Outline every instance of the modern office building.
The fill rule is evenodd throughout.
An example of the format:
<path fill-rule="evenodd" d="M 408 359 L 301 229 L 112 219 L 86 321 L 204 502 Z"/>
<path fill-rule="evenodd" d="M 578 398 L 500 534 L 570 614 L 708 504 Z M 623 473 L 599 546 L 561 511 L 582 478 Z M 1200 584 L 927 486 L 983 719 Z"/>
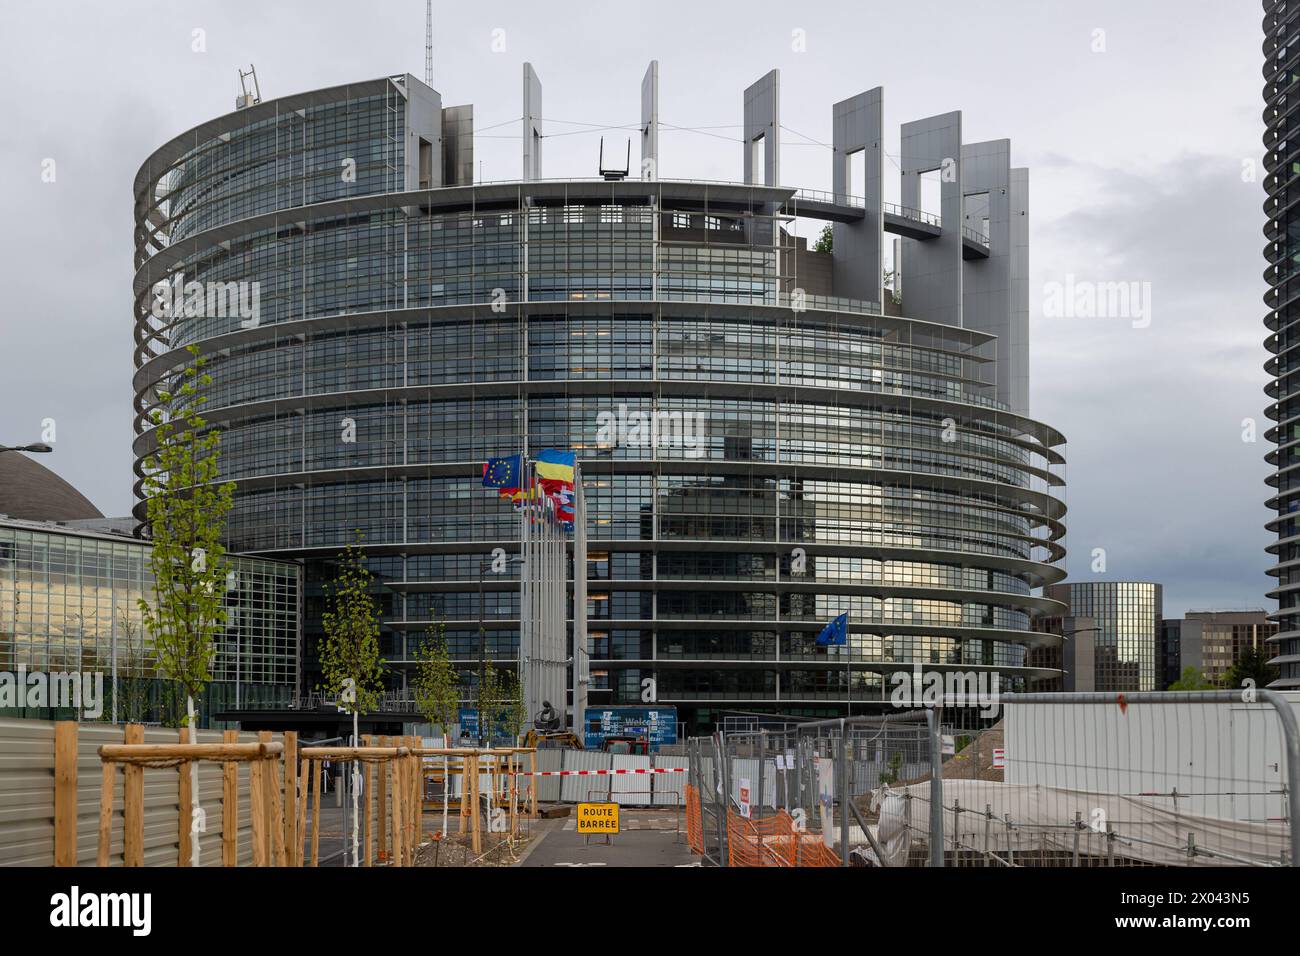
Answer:
<path fill-rule="evenodd" d="M 843 715 L 848 704 L 882 699 L 885 675 L 912 666 L 998 672 L 1007 688 L 1050 674 L 1026 663 L 1027 648 L 1058 640 L 1031 627 L 1035 617 L 1061 608 L 1036 590 L 1063 577 L 1063 436 L 1028 416 L 1028 174 L 1011 166 L 1009 141 L 964 142 L 959 111 L 903 124 L 899 148 L 902 204 L 886 203 L 881 89 L 833 104 L 829 191 L 788 186 L 780 173 L 779 74 L 769 73 L 722 108 L 743 111 L 743 159 L 733 184 L 667 177 L 659 165 L 657 63 L 641 85 L 640 166 L 593 179 L 543 179 L 544 110 L 537 72 L 523 67 L 522 175 L 517 182 L 474 183 L 472 106 L 444 106 L 439 92 L 404 74 L 250 104 L 179 135 L 147 158 L 135 180 L 137 457 L 153 442 L 147 417 L 195 344 L 211 361 L 206 417 L 223 431 L 223 474 L 238 485 L 226 543 L 231 549 L 306 562 L 306 687 L 316 682 L 322 587 L 335 556 L 359 528 L 382 587 L 382 651 L 401 692 L 418 642 L 439 619 L 469 687 L 478 661 L 479 565 L 495 548 L 518 550 L 519 518 L 479 484 L 487 456 L 555 447 L 578 450 L 587 502 L 590 704 L 643 704 L 647 684 L 694 729 L 708 728 L 721 709 Z M 519 578 L 489 575 L 485 601 L 488 655 L 507 668 L 519 662 Z M 848 648 L 817 647 L 816 633 L 837 614 L 849 612 Z M 156 308 L 162 283 L 198 290 L 182 311 Z M 896 237 L 902 282 L 882 287 L 886 233 Z M 810 252 L 805 238 L 832 222 L 833 250 Z M 933 182 L 938 204 L 922 209 L 922 182 Z"/>
<path fill-rule="evenodd" d="M 156 722 L 174 718 L 177 701 L 168 698 L 166 686 L 158 678 L 152 644 L 144 628 L 137 601 L 153 599 L 148 541 L 53 522 L 17 520 L 0 515 L 0 674 L 100 673 L 105 690 L 102 713 L 96 718 Z M 201 724 L 213 727 L 212 714 L 241 707 L 289 707 L 296 692 L 300 655 L 300 568 L 289 562 L 231 555 L 226 596 L 227 627 L 217 640 L 212 682 L 200 703 Z M 53 706 L 52 699 L 40 706 L 10 706 L 0 694 L 0 716 L 47 718 L 71 716 L 67 709 Z M 116 704 L 111 692 L 118 687 Z"/>
<path fill-rule="evenodd" d="M 1180 655 L 1181 668 L 1195 667 L 1210 681 L 1221 682 L 1246 651 L 1271 647 L 1270 643 L 1278 632 L 1278 626 L 1264 610 L 1227 611 L 1188 611 L 1182 622 L 1164 622 L 1182 624 Z"/>
<path fill-rule="evenodd" d="M 1098 581 L 1051 585 L 1045 589 L 1045 596 L 1066 604 L 1073 618 L 1087 618 L 1093 657 L 1093 687 L 1087 688 L 1081 683 L 1086 677 L 1075 675 L 1075 689 L 1103 692 L 1123 692 L 1161 690 L 1164 673 L 1161 650 L 1162 586 L 1151 582 L 1102 580 Z M 1082 625 L 1075 628 L 1082 633 Z"/>
<path fill-rule="evenodd" d="M 1266 346 L 1271 355 L 1264 368 L 1271 377 L 1265 389 L 1270 401 L 1265 413 L 1273 423 L 1265 437 L 1276 445 L 1265 457 L 1276 470 L 1267 480 L 1273 491 L 1266 505 L 1276 516 L 1267 524 L 1277 539 L 1267 547 L 1276 562 L 1267 573 L 1277 580 L 1266 596 L 1278 600 L 1278 633 L 1270 639 L 1281 675 L 1272 687 L 1300 688 L 1300 425 L 1300 266 L 1300 139 L 1294 135 L 1293 123 L 1300 114 L 1300 4 L 1283 0 L 1264 0 L 1264 162 L 1266 262 Z"/>

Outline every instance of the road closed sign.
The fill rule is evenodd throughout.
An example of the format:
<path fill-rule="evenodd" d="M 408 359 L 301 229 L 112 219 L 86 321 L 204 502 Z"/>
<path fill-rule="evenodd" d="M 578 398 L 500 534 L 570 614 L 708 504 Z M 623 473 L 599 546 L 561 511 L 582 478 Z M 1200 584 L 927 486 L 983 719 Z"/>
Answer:
<path fill-rule="evenodd" d="M 577 808 L 577 833 L 593 833 L 610 834 L 619 832 L 619 805 L 615 803 L 578 803 Z"/>

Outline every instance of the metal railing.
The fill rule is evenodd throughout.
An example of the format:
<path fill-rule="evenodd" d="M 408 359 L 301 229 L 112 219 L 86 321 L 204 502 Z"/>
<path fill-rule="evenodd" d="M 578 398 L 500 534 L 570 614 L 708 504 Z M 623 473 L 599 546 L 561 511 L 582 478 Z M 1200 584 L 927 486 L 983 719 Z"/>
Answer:
<path fill-rule="evenodd" d="M 379 712 L 406 713 L 419 714 L 419 708 L 413 696 L 391 691 L 380 693 L 374 711 Z M 314 710 L 337 706 L 337 697 L 312 690 L 306 694 L 296 694 L 290 704 L 290 709 L 301 710 Z"/>
<path fill-rule="evenodd" d="M 942 228 L 942 218 L 938 215 L 927 213 L 922 210 L 893 203 L 885 202 L 882 206 L 882 211 L 886 214 L 890 214 L 938 228 Z"/>

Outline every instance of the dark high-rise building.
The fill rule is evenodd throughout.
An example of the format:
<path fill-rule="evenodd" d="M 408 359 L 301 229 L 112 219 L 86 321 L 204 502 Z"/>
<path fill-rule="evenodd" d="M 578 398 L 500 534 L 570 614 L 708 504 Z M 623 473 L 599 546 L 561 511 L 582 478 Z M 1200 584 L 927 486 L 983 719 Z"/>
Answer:
<path fill-rule="evenodd" d="M 595 179 L 542 178 L 542 86 L 531 66 L 524 65 L 522 178 L 512 182 L 474 183 L 472 106 L 443 106 L 440 93 L 406 74 L 254 103 L 181 134 L 148 157 L 135 180 L 137 456 L 147 456 L 153 439 L 147 413 L 162 406 L 191 345 L 209 358 L 208 420 L 223 430 L 223 475 L 236 483 L 229 547 L 306 563 L 306 687 L 315 687 L 323 585 L 338 551 L 362 530 L 371 567 L 382 579 L 382 648 L 394 690 L 403 690 L 417 643 L 439 621 L 468 684 L 478 660 L 478 567 L 495 548 L 518 549 L 519 518 L 479 484 L 486 456 L 576 448 L 587 500 L 590 704 L 641 704 L 647 691 L 697 729 L 728 708 L 833 715 L 884 696 L 884 676 L 912 666 L 996 672 L 1009 689 L 1045 672 L 1026 661 L 1026 648 L 1060 639 L 1033 631 L 1033 618 L 1061 607 L 1036 592 L 1063 577 L 1063 436 L 1028 416 L 1028 171 L 1011 166 L 1009 141 L 963 142 L 960 112 L 905 123 L 898 141 L 901 204 L 884 202 L 883 92 L 876 88 L 833 105 L 831 191 L 798 190 L 780 178 L 779 78 L 774 70 L 743 93 L 744 180 L 724 183 L 665 178 L 658 166 L 657 65 L 642 84 L 641 166 Z M 518 576 L 490 578 L 485 595 L 488 655 L 509 668 L 522 658 Z M 798 219 L 832 223 L 830 251 L 813 251 L 795 230 Z M 817 646 L 817 632 L 842 611 L 849 614 L 848 647 Z M 886 232 L 898 238 L 901 280 L 882 285 Z M 939 205 L 923 210 L 921 180 L 933 174 Z M 155 305 L 190 287 L 180 311 Z"/>
<path fill-rule="evenodd" d="M 1178 681 L 1182 674 L 1184 648 L 1199 636 L 1200 624 L 1195 624 L 1189 627 L 1183 619 L 1162 619 L 1160 623 L 1161 642 L 1160 647 L 1162 677 L 1157 689 L 1167 689 L 1172 684 Z"/>
<path fill-rule="evenodd" d="M 1276 470 L 1267 480 L 1274 490 L 1266 505 L 1276 515 L 1268 524 L 1277 539 L 1267 547 L 1276 561 L 1267 573 L 1277 580 L 1268 595 L 1280 604 L 1274 616 L 1280 630 L 1269 640 L 1277 653 L 1272 659 L 1282 674 L 1272 687 L 1300 688 L 1300 428 L 1300 134 L 1300 6 L 1293 0 L 1264 0 L 1264 133 L 1266 272 L 1266 345 L 1272 356 L 1264 366 L 1272 379 L 1265 388 L 1271 402 L 1266 411 L 1273 424 L 1265 436 L 1277 446 L 1265 458 Z"/>

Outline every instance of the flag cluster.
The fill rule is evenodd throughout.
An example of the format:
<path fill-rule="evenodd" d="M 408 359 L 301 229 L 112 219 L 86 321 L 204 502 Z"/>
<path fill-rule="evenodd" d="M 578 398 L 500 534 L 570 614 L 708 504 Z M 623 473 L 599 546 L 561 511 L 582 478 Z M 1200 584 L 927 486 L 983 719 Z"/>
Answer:
<path fill-rule="evenodd" d="M 576 453 L 548 449 L 539 453 L 530 474 L 525 474 L 524 457 L 519 455 L 489 459 L 484 467 L 482 481 L 484 487 L 497 489 L 499 497 L 509 500 L 517 511 L 527 511 L 534 521 L 539 514 L 553 513 L 557 521 L 568 531 L 573 530 L 574 514 L 574 485 L 576 466 Z"/>

